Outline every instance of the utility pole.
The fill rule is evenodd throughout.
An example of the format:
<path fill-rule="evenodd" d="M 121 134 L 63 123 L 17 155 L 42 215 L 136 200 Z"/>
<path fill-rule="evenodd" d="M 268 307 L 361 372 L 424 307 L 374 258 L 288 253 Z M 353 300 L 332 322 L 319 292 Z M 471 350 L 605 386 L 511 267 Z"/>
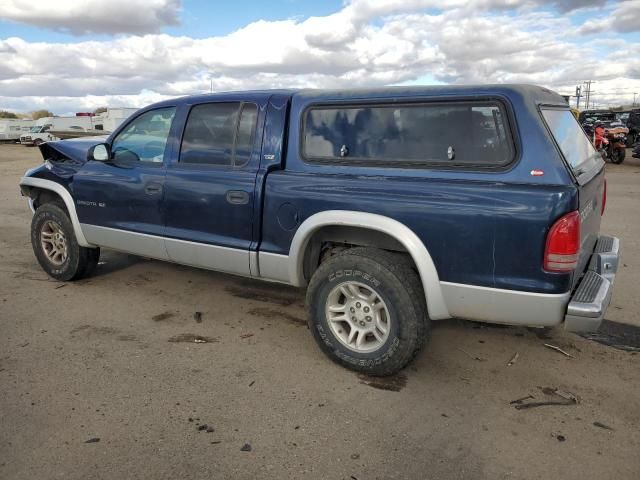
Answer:
<path fill-rule="evenodd" d="M 576 95 L 575 93 L 576 99 L 576 108 L 579 109 L 580 105 L 580 97 L 582 96 L 581 91 L 581 86 L 576 86 Z"/>
<path fill-rule="evenodd" d="M 586 87 L 585 99 L 586 109 L 588 109 L 589 108 L 591 96 L 591 84 L 594 83 L 592 80 L 590 80 L 583 83 L 587 86 Z"/>

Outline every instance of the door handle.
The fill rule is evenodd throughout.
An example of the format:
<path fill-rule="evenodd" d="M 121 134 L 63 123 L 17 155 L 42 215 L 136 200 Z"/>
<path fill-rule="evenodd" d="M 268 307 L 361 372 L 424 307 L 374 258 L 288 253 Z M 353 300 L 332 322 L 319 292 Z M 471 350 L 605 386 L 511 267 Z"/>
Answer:
<path fill-rule="evenodd" d="M 146 186 L 144 190 L 146 194 L 150 195 L 154 195 L 158 194 L 162 192 L 162 185 L 155 183 L 151 183 Z"/>
<path fill-rule="evenodd" d="M 226 195 L 226 199 L 228 203 L 236 205 L 244 205 L 249 203 L 249 195 L 247 192 L 239 190 L 229 190 Z"/>

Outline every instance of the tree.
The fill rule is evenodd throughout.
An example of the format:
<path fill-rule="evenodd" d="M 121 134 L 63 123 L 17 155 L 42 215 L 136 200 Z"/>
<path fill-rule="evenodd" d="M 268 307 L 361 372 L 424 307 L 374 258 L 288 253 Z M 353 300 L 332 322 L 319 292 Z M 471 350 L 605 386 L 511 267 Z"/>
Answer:
<path fill-rule="evenodd" d="M 15 113 L 7 111 L 1 110 L 0 111 L 0 118 L 11 119 L 17 119 L 18 117 Z"/>
<path fill-rule="evenodd" d="M 95 109 L 93 113 L 97 115 L 103 113 L 107 112 L 107 107 L 100 107 L 96 109 Z"/>
<path fill-rule="evenodd" d="M 53 113 L 45 109 L 34 111 L 33 111 L 31 115 L 33 120 L 37 120 L 41 118 L 48 117 L 53 117 L 54 115 Z"/>

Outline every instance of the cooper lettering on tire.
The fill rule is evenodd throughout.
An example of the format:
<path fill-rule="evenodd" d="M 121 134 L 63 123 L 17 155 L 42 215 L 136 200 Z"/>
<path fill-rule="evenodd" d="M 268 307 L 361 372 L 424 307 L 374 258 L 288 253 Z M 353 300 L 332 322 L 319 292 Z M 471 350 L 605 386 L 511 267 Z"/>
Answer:
<path fill-rule="evenodd" d="M 424 296 L 419 278 L 407 256 L 378 249 L 358 247 L 343 251 L 322 263 L 312 276 L 307 293 L 307 305 L 311 330 L 320 348 L 333 360 L 342 365 L 357 371 L 380 376 L 393 374 L 402 368 L 414 358 L 424 343 L 429 327 Z"/>

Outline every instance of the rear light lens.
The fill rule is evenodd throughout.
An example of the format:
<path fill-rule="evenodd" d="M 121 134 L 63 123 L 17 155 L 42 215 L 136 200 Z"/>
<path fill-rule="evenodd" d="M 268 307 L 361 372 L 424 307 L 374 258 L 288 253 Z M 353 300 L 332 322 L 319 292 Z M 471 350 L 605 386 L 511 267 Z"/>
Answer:
<path fill-rule="evenodd" d="M 553 272 L 571 272 L 577 267 L 580 250 L 580 215 L 578 211 L 574 211 L 565 215 L 556 221 L 551 228 L 547 236 L 544 258 L 544 269 Z"/>
<path fill-rule="evenodd" d="M 607 197 L 607 183 L 606 179 L 604 179 L 603 190 L 602 198 L 601 211 L 601 216 L 604 214 L 606 205 Z"/>

